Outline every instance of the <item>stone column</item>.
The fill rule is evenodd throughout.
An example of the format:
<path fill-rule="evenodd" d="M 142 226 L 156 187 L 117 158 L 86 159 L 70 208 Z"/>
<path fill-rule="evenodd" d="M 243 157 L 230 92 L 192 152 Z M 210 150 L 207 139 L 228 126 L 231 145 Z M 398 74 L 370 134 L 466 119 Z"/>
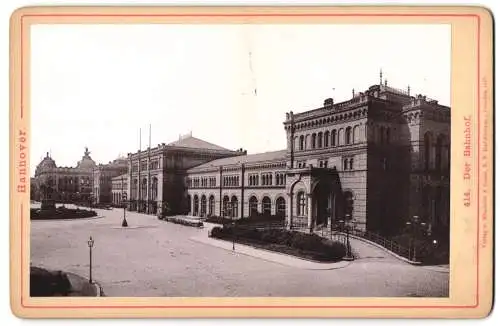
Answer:
<path fill-rule="evenodd" d="M 307 218 L 308 228 L 312 233 L 312 216 L 313 212 L 312 207 L 312 194 L 307 194 L 307 207 L 308 213 Z"/>

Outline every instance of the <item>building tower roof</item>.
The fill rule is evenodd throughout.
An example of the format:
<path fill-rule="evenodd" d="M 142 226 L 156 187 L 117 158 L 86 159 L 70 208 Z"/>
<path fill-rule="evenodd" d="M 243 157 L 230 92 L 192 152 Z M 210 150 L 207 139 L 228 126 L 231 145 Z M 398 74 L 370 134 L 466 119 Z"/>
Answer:
<path fill-rule="evenodd" d="M 90 152 L 89 152 L 87 147 L 85 147 L 85 151 L 81 161 L 78 162 L 77 167 L 77 168 L 84 169 L 91 169 L 95 167 L 96 165 L 96 164 L 92 158 L 90 156 Z"/>

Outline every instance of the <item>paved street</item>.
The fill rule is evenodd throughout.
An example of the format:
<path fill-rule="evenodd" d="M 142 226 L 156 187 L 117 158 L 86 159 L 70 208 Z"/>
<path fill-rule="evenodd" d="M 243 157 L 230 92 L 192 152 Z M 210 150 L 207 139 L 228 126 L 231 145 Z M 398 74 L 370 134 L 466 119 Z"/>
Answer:
<path fill-rule="evenodd" d="M 342 268 L 327 270 L 315 270 L 293 267 L 228 250 L 193 240 L 202 236 L 207 236 L 207 230 L 178 225 L 158 220 L 155 216 L 127 212 L 128 228 L 121 228 L 123 209 L 97 210 L 100 218 L 67 221 L 32 221 L 31 226 L 31 261 L 33 265 L 76 273 L 87 277 L 89 268 L 89 249 L 86 242 L 91 235 L 95 241 L 93 253 L 93 278 L 102 286 L 106 296 L 196 296 L 369 296 L 377 297 L 414 296 L 448 296 L 448 274 L 410 265 L 400 261 L 378 249 L 355 243 L 353 247 L 359 251 L 361 258 Z"/>

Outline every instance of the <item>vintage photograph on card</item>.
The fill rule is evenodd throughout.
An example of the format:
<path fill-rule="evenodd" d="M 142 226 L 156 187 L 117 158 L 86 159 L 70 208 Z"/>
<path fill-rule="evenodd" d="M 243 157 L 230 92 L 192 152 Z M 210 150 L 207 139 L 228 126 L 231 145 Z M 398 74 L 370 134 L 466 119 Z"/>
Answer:
<path fill-rule="evenodd" d="M 302 8 L 118 7 L 35 7 L 18 9 L 11 18 L 11 271 L 12 310 L 24 317 L 485 317 L 492 303 L 492 17 L 486 9 L 469 7 L 306 7 Z"/>

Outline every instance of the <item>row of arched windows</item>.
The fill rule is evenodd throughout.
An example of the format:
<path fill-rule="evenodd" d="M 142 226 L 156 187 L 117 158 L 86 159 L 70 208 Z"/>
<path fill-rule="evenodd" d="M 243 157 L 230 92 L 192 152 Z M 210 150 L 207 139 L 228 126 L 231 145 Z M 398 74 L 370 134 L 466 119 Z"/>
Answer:
<path fill-rule="evenodd" d="M 338 146 L 341 145 L 347 145 L 357 143 L 361 141 L 361 133 L 360 124 L 353 127 L 349 126 L 345 128 L 340 128 L 338 131 L 336 130 L 321 132 L 297 136 L 294 140 L 295 144 L 295 148 L 299 150 L 305 150 L 318 149 Z"/>
<path fill-rule="evenodd" d="M 191 197 L 189 194 L 187 198 L 188 204 L 188 209 L 190 213 L 196 216 L 211 216 L 215 214 L 215 198 L 212 194 L 208 198 L 208 202 L 205 194 L 200 197 L 194 194 L 191 207 Z M 222 204 L 222 209 L 221 216 L 230 217 L 239 217 L 239 202 L 237 197 L 235 196 L 228 197 L 227 195 L 223 197 Z M 263 196 L 261 203 L 261 213 L 264 215 L 271 215 L 272 211 L 272 202 L 269 196 Z M 276 215 L 285 216 L 286 204 L 284 197 L 279 196 L 275 201 Z M 258 200 L 255 196 L 251 196 L 248 201 L 249 207 L 249 216 L 254 216 L 258 214 Z"/>
<path fill-rule="evenodd" d="M 113 204 L 121 204 L 123 199 L 123 194 L 120 192 L 121 193 L 115 192 L 112 195 L 112 200 Z"/>
<path fill-rule="evenodd" d="M 147 178 L 143 178 L 140 187 L 141 193 L 139 199 L 138 188 L 138 179 L 133 179 L 131 186 L 131 194 L 130 199 L 133 200 L 141 199 L 144 200 L 157 200 L 158 194 L 158 180 L 156 176 L 151 179 L 149 199 L 148 196 L 148 192 L 147 194 L 148 186 Z"/>
<path fill-rule="evenodd" d="M 238 186 L 239 184 L 239 176 L 237 175 L 233 176 L 224 176 L 223 179 L 223 186 Z"/>

